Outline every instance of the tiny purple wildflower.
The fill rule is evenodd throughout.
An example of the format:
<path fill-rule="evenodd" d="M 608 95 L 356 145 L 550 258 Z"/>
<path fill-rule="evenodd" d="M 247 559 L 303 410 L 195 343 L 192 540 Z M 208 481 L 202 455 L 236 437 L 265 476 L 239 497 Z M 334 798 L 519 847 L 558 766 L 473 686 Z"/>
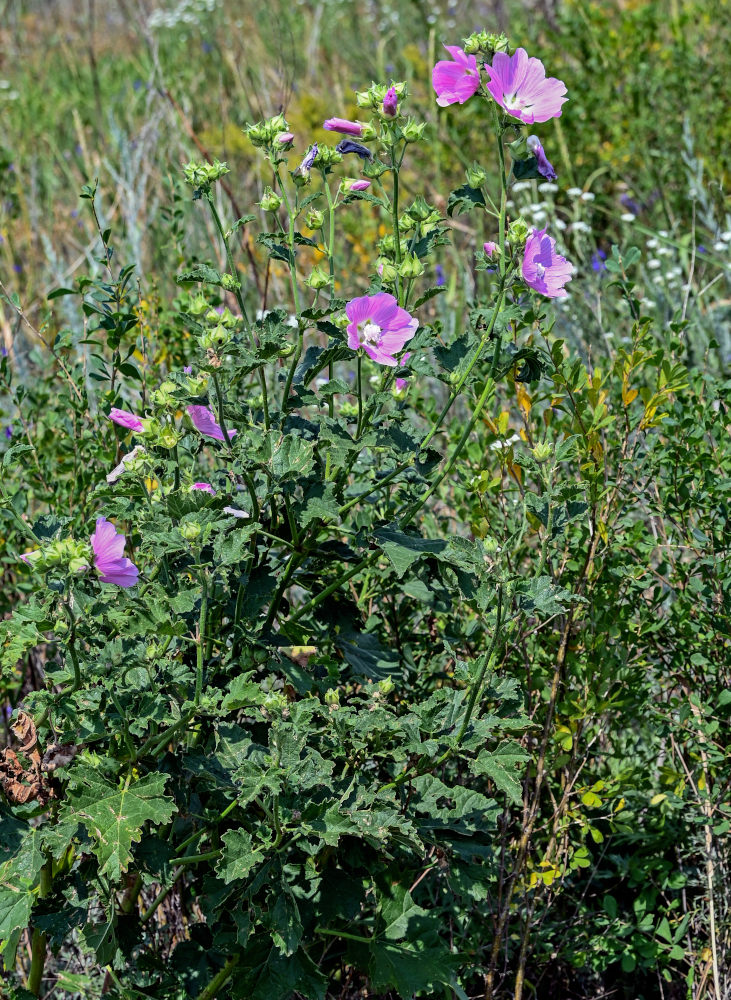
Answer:
<path fill-rule="evenodd" d="M 383 113 L 390 117 L 395 117 L 398 110 L 398 96 L 395 87 L 391 86 L 386 93 L 383 102 Z"/>
<path fill-rule="evenodd" d="M 567 100 L 565 83 L 555 78 L 546 78 L 545 68 L 539 59 L 528 56 L 524 48 L 518 48 L 512 57 L 502 52 L 495 53 L 492 66 L 485 64 L 485 68 L 490 78 L 487 89 L 497 104 L 512 116 L 528 124 L 547 121 L 551 118 L 561 116 L 563 103 Z"/>
<path fill-rule="evenodd" d="M 4 434 L 7 440 L 11 439 L 13 434 L 12 428 L 11 426 L 7 426 L 4 431 Z"/>
<path fill-rule="evenodd" d="M 546 230 L 534 229 L 531 236 L 527 238 L 522 266 L 522 275 L 527 285 L 547 297 L 558 298 L 567 296 L 565 285 L 571 278 L 572 266 L 568 260 L 556 252 L 556 244 L 554 239 L 546 234 Z"/>
<path fill-rule="evenodd" d="M 183 371 L 184 374 L 188 375 L 192 374 L 192 366 L 190 365 L 186 365 L 188 366 L 184 366 Z"/>
<path fill-rule="evenodd" d="M 103 517 L 96 519 L 96 528 L 90 539 L 91 544 L 94 554 L 94 566 L 99 574 L 102 583 L 109 583 L 124 587 L 134 586 L 138 581 L 139 571 L 132 561 L 123 556 L 125 541 L 125 535 L 116 531 L 115 527 Z"/>
<path fill-rule="evenodd" d="M 408 384 L 408 379 L 404 378 L 395 378 L 395 387 L 397 392 L 402 392 L 407 388 Z M 411 352 L 406 352 L 401 359 L 401 365 L 403 366 L 411 356 Z"/>
<path fill-rule="evenodd" d="M 346 315 L 350 321 L 347 328 L 349 348 L 355 351 L 362 347 L 371 359 L 378 363 L 395 368 L 398 364 L 395 356 L 414 335 L 418 327 L 418 320 L 410 315 L 407 311 L 399 306 L 394 296 L 383 291 L 374 295 L 357 297 L 346 304 Z"/>
<path fill-rule="evenodd" d="M 537 168 L 539 173 L 548 181 L 552 181 L 557 179 L 557 174 L 554 168 L 547 158 L 544 151 L 541 143 L 537 136 L 531 134 L 527 139 L 527 148 L 534 156 L 537 162 Z"/>
<path fill-rule="evenodd" d="M 363 127 L 360 123 L 336 117 L 326 120 L 323 124 L 323 129 L 330 131 L 338 132 L 342 134 L 354 136 L 360 138 L 363 134 Z"/>
<path fill-rule="evenodd" d="M 599 272 L 607 270 L 605 262 L 607 255 L 605 251 L 598 249 L 592 256 L 591 260 L 592 268 L 595 272 Z"/>
<path fill-rule="evenodd" d="M 451 55 L 453 61 L 441 60 L 435 64 L 432 74 L 432 83 L 437 96 L 437 104 L 442 107 L 446 107 L 455 103 L 463 104 L 476 93 L 480 84 L 480 78 L 475 55 L 467 55 L 459 46 L 450 46 L 444 45 L 445 50 Z"/>
<path fill-rule="evenodd" d="M 435 268 L 435 282 L 437 287 L 441 287 L 445 285 L 446 281 L 445 271 L 442 265 L 437 264 Z"/>

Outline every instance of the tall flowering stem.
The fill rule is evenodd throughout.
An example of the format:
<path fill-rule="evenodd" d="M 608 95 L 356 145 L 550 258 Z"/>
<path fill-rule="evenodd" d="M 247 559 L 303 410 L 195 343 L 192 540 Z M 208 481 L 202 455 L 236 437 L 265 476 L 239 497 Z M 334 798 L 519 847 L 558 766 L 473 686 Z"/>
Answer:
<path fill-rule="evenodd" d="M 222 223 L 213 198 L 212 192 L 208 190 L 205 196 L 213 219 L 224 246 L 229 272 L 235 281 L 234 292 L 242 317 L 248 330 L 252 331 L 242 292 L 239 283 L 236 279 L 236 270 L 231 251 L 228 237 L 223 228 Z M 258 374 L 262 395 L 262 403 L 265 426 L 268 430 L 270 424 L 269 417 L 267 388 L 266 379 L 263 368 L 259 366 Z"/>
<path fill-rule="evenodd" d="M 399 305 L 403 305 L 402 294 L 401 277 L 399 273 L 401 262 L 400 233 L 399 224 L 399 172 L 401 161 L 397 162 L 397 152 L 395 143 L 390 146 L 393 181 L 392 204 L 392 218 L 394 238 L 394 248 L 396 271 L 396 295 Z"/>
<path fill-rule="evenodd" d="M 282 414 L 286 414 L 286 404 L 290 391 L 294 375 L 302 353 L 304 344 L 304 331 L 300 321 L 301 309 L 297 279 L 295 253 L 295 235 L 296 203 L 293 209 L 289 195 L 277 167 L 276 176 L 288 216 L 289 271 L 295 312 L 298 322 L 298 341 L 297 348 L 294 353 L 286 381 L 282 401 Z"/>
<path fill-rule="evenodd" d="M 332 305 L 335 294 L 335 264 L 334 255 L 335 233 L 335 213 L 336 203 L 333 199 L 326 173 L 323 169 L 321 172 L 328 206 L 328 235 L 326 248 L 329 266 L 330 282 L 330 304 Z M 328 400 L 328 410 L 330 418 L 334 418 L 334 397 L 331 393 Z M 328 365 L 328 377 L 331 381 L 334 376 L 334 366 L 331 360 Z"/>

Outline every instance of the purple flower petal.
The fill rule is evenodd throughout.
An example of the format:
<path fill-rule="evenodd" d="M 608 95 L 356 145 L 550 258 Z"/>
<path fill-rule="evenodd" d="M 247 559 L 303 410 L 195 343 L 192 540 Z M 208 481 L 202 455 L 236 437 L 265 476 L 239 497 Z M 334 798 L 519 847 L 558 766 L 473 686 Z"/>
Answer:
<path fill-rule="evenodd" d="M 221 428 L 212 410 L 206 406 L 198 405 L 188 405 L 187 411 L 195 427 L 200 433 L 220 441 L 225 441 L 225 437 Z M 229 430 L 229 438 L 233 437 L 237 432 L 234 430 Z"/>
<path fill-rule="evenodd" d="M 398 363 L 395 356 L 413 336 L 418 328 L 418 320 L 410 315 L 405 309 L 399 307 L 394 296 L 384 292 L 380 292 L 374 295 L 357 297 L 346 304 L 346 315 L 350 321 L 347 328 L 348 334 L 348 346 L 353 350 L 363 349 L 372 360 L 389 367 L 395 367 Z"/>
<path fill-rule="evenodd" d="M 546 78 L 545 68 L 539 59 L 528 56 L 524 49 L 518 48 L 512 57 L 500 51 L 495 54 L 492 66 L 484 65 L 490 79 L 487 88 L 492 97 L 505 111 L 527 124 L 546 121 L 554 117 L 561 117 L 562 105 L 566 99 L 566 85 L 556 78 Z"/>
<path fill-rule="evenodd" d="M 462 104 L 472 97 L 478 89 L 480 84 L 480 78 L 475 55 L 468 56 L 459 46 L 443 46 L 452 57 L 453 61 L 442 60 L 436 63 L 432 73 L 432 83 L 437 96 L 437 105 L 444 107 L 456 103 Z"/>
<path fill-rule="evenodd" d="M 534 230 L 526 242 L 522 270 L 523 277 L 527 285 L 544 296 L 557 298 L 566 296 L 565 284 L 571 280 L 572 266 L 568 260 L 557 253 L 555 240 L 546 234 L 546 230 Z"/>
<path fill-rule="evenodd" d="M 130 587 L 135 585 L 138 581 L 139 572 L 136 566 L 127 558 L 123 556 L 125 537 L 122 533 L 118 533 L 115 527 L 103 517 L 96 519 L 96 530 L 91 536 L 90 540 L 94 555 L 94 566 L 99 574 L 101 582 L 108 583 L 123 587 Z"/>
<path fill-rule="evenodd" d="M 133 414 L 127 411 L 113 407 L 108 416 L 113 422 L 127 429 L 139 432 L 143 430 L 144 426 L 141 420 Z"/>
<path fill-rule="evenodd" d="M 335 117 L 327 120 L 323 124 L 323 129 L 337 132 L 347 135 L 355 136 L 359 138 L 363 135 L 363 127 L 360 123 L 350 120 Z"/>

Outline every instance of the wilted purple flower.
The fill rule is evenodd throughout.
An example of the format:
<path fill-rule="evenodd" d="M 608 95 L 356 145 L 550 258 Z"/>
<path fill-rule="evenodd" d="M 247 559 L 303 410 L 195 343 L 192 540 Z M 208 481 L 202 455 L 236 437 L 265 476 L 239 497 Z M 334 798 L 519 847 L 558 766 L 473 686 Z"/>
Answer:
<path fill-rule="evenodd" d="M 556 252 L 556 244 L 554 239 L 546 235 L 546 229 L 540 230 L 534 229 L 531 235 L 527 238 L 522 266 L 522 275 L 527 285 L 547 297 L 564 297 L 568 294 L 563 286 L 571 279 L 572 266 L 569 261 Z"/>
<path fill-rule="evenodd" d="M 318 153 L 318 144 L 314 143 L 310 148 L 297 168 L 295 172 L 300 174 L 305 177 L 309 176 L 310 170 Z"/>
<path fill-rule="evenodd" d="M 336 147 L 336 151 L 344 155 L 350 153 L 354 153 L 363 159 L 372 160 L 373 156 L 372 152 L 366 146 L 349 139 L 344 139 L 339 142 Z"/>
<path fill-rule="evenodd" d="M 360 137 L 363 135 L 364 128 L 360 123 L 336 117 L 326 120 L 323 124 L 323 129 L 330 131 L 338 132 L 342 134 Z"/>
<path fill-rule="evenodd" d="M 524 48 L 518 48 L 512 57 L 502 52 L 495 53 L 492 66 L 485 64 L 485 68 L 490 78 L 487 88 L 492 97 L 505 111 L 527 124 L 546 121 L 551 118 L 561 116 L 566 90 L 565 83 L 555 78 L 546 78 L 545 68 L 539 59 L 528 56 Z"/>
<path fill-rule="evenodd" d="M 380 292 L 374 295 L 357 297 L 346 304 L 346 313 L 349 321 L 348 328 L 348 347 L 354 351 L 362 347 L 371 359 L 381 364 L 391 367 L 397 366 L 398 362 L 394 356 L 415 333 L 418 328 L 418 320 L 413 317 L 404 309 L 399 306 L 394 296 L 388 293 Z"/>
<path fill-rule="evenodd" d="M 433 87 L 437 95 L 437 104 L 442 107 L 448 106 L 456 103 L 462 104 L 472 97 L 479 88 L 480 78 L 475 55 L 467 55 L 459 46 L 450 46 L 444 45 L 445 50 L 451 55 L 453 61 L 445 60 L 437 62 L 432 73 L 432 79 Z"/>
<path fill-rule="evenodd" d="M 238 519 L 247 518 L 250 516 L 248 512 L 244 510 L 230 506 L 223 507 L 223 513 L 226 513 Z"/>
<path fill-rule="evenodd" d="M 527 137 L 527 147 L 536 159 L 538 172 L 549 181 L 557 180 L 557 174 L 554 168 L 547 158 L 544 151 L 541 143 L 537 136 L 532 135 Z"/>
<path fill-rule="evenodd" d="M 362 191 L 367 189 L 370 185 L 370 181 L 366 179 L 360 179 L 352 182 L 348 185 L 348 190 L 354 192 Z"/>
<path fill-rule="evenodd" d="M 96 529 L 90 539 L 91 544 L 94 554 L 94 566 L 99 574 L 102 583 L 109 583 L 124 587 L 134 586 L 138 581 L 139 571 L 132 561 L 123 556 L 125 537 L 122 533 L 117 532 L 115 527 L 103 517 L 96 519 Z"/>
<path fill-rule="evenodd" d="M 402 392 L 407 388 L 408 384 L 408 379 L 404 378 L 395 378 L 395 387 L 397 392 Z M 405 365 L 406 361 L 411 357 L 411 352 L 406 352 L 401 359 L 401 366 Z"/>
<path fill-rule="evenodd" d="M 111 484 L 117 481 L 125 471 L 128 464 L 132 462 L 139 456 L 145 454 L 145 450 L 143 446 L 137 445 L 130 452 L 123 456 L 120 462 L 106 477 L 106 481 Z"/>
<path fill-rule="evenodd" d="M 206 492 L 210 494 L 215 495 L 215 491 L 213 487 L 209 484 L 205 482 L 194 482 L 191 487 L 192 490 Z"/>
<path fill-rule="evenodd" d="M 129 430 L 139 432 L 145 429 L 141 420 L 133 414 L 127 411 L 113 407 L 108 416 L 113 422 Z"/>
<path fill-rule="evenodd" d="M 398 110 L 398 96 L 395 87 L 391 86 L 386 93 L 383 102 L 383 113 L 391 117 L 395 117 Z"/>
<path fill-rule="evenodd" d="M 598 249 L 591 257 L 592 269 L 596 272 L 600 272 L 606 270 L 606 265 L 604 262 L 607 256 L 606 252 L 600 249 Z"/>
<path fill-rule="evenodd" d="M 201 433 L 217 440 L 224 441 L 225 437 L 221 428 L 217 421 L 213 411 L 208 407 L 201 405 L 188 405 L 187 411 L 196 429 Z M 229 430 L 229 437 L 233 437 L 237 432 L 234 430 Z"/>
<path fill-rule="evenodd" d="M 444 269 L 441 264 L 437 264 L 435 268 L 435 282 L 437 287 L 441 287 L 445 285 L 446 279 Z"/>

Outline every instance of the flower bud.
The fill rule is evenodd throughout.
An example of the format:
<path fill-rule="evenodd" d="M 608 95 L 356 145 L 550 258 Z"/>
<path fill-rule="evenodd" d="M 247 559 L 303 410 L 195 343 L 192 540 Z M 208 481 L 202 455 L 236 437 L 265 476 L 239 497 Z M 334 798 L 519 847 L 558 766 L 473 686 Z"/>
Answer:
<path fill-rule="evenodd" d="M 553 445 L 547 441 L 537 443 L 532 449 L 531 452 L 537 463 L 542 464 L 549 460 L 553 452 Z"/>
<path fill-rule="evenodd" d="M 357 418 L 358 414 L 358 409 L 356 405 L 349 403 L 347 401 L 340 403 L 339 412 L 346 420 L 353 420 Z"/>
<path fill-rule="evenodd" d="M 507 144 L 510 155 L 513 160 L 517 162 L 523 161 L 529 159 L 531 154 L 528 148 L 526 136 L 522 135 L 512 142 Z"/>
<path fill-rule="evenodd" d="M 395 282 L 398 274 L 397 269 L 393 263 L 384 258 L 379 258 L 376 262 L 376 268 L 377 272 L 384 282 L 391 283 Z"/>
<path fill-rule="evenodd" d="M 53 625 L 53 631 L 56 636 L 65 635 L 69 633 L 69 625 L 67 621 L 63 618 L 58 618 Z"/>
<path fill-rule="evenodd" d="M 331 280 L 330 275 L 324 271 L 317 265 L 310 274 L 305 283 L 310 287 L 316 290 L 319 290 L 328 286 Z"/>
<path fill-rule="evenodd" d="M 281 197 L 275 193 L 271 187 L 267 186 L 259 203 L 260 207 L 266 212 L 276 212 L 281 206 L 283 202 Z"/>
<path fill-rule="evenodd" d="M 181 437 L 180 433 L 170 424 L 166 424 L 160 431 L 158 437 L 158 442 L 160 446 L 171 451 L 176 446 Z"/>
<path fill-rule="evenodd" d="M 488 176 L 486 170 L 474 161 L 471 167 L 467 169 L 466 174 L 468 185 L 474 188 L 480 188 L 486 181 Z"/>
<path fill-rule="evenodd" d="M 179 527 L 180 533 L 184 540 L 191 542 L 198 538 L 201 533 L 201 526 L 196 522 L 191 521 L 187 522 L 183 522 Z"/>
<path fill-rule="evenodd" d="M 414 253 L 408 253 L 403 260 L 399 268 L 399 273 L 402 277 L 409 278 L 414 278 L 419 276 L 424 273 L 425 267 Z"/>
<path fill-rule="evenodd" d="M 209 301 L 200 293 L 190 299 L 187 309 L 187 312 L 194 317 L 198 317 L 203 315 L 209 307 Z"/>
<path fill-rule="evenodd" d="M 418 123 L 410 118 L 404 125 L 402 129 L 403 136 L 407 143 L 419 142 L 423 137 L 427 126 L 426 122 Z"/>
<path fill-rule="evenodd" d="M 324 695 L 324 700 L 327 705 L 338 707 L 340 706 L 340 694 L 338 690 L 331 688 L 326 691 Z"/>
<path fill-rule="evenodd" d="M 290 149 L 293 143 L 294 136 L 291 132 L 285 131 L 287 132 L 281 132 L 274 136 L 274 142 L 284 149 Z"/>
<path fill-rule="evenodd" d="M 219 323 L 214 327 L 207 330 L 199 336 L 198 341 L 202 349 L 206 351 L 212 350 L 217 353 L 224 349 L 232 340 L 232 333 L 224 325 Z"/>
<path fill-rule="evenodd" d="M 150 395 L 150 399 L 154 406 L 161 408 L 169 408 L 176 404 L 175 393 L 177 389 L 174 383 L 165 380 L 157 389 L 152 391 Z"/>
<path fill-rule="evenodd" d="M 240 282 L 233 276 L 227 273 L 221 274 L 221 284 L 224 289 L 228 291 L 235 291 L 240 289 Z"/>
<path fill-rule="evenodd" d="M 395 686 L 392 678 L 388 677 L 378 682 L 378 688 L 380 693 L 385 696 L 389 694 L 393 691 Z"/>
<path fill-rule="evenodd" d="M 322 211 L 314 209 L 309 209 L 305 216 L 305 226 L 312 231 L 317 231 L 324 225 L 324 214 Z"/>
<path fill-rule="evenodd" d="M 512 247 L 516 248 L 524 245 L 529 234 L 531 228 L 527 222 L 521 217 L 512 222 L 508 229 L 507 238 Z"/>

